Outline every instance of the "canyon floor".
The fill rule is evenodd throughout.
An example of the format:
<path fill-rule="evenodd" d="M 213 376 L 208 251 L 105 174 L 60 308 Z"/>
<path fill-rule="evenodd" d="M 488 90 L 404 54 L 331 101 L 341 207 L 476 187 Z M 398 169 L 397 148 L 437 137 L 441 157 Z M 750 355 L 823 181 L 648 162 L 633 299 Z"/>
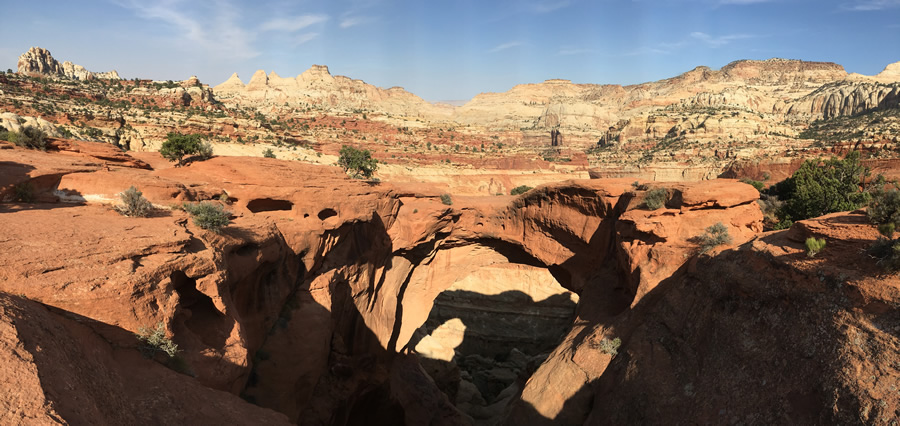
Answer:
<path fill-rule="evenodd" d="M 293 79 L 258 71 L 246 85 L 236 75 L 214 88 L 195 80 L 156 82 L 63 67 L 43 49 L 34 48 L 20 58 L 18 73 L 0 73 L 0 127 L 14 133 L 40 127 L 47 137 L 45 151 L 0 142 L 0 424 L 572 425 L 585 424 L 895 424 L 900 413 L 900 280 L 866 252 L 880 234 L 862 209 L 798 221 L 786 230 L 766 230 L 758 191 L 739 177 L 769 185 L 790 176 L 805 159 L 860 151 L 863 164 L 890 178 L 900 177 L 900 71 L 895 63 L 876 76 L 848 75 L 839 65 L 785 60 L 739 61 L 717 70 L 701 67 L 671 79 L 632 86 L 578 85 L 562 80 L 517 86 L 504 94 L 483 94 L 462 106 L 430 104 L 399 88 L 380 89 L 315 66 Z M 169 132 L 203 134 L 212 144 L 215 156 L 178 167 L 157 152 Z M 380 161 L 374 180 L 352 179 L 335 163 L 344 144 L 369 150 Z M 231 220 L 219 233 L 200 227 L 183 206 L 197 201 L 223 206 Z M 147 218 L 119 214 L 120 194 L 133 185 L 154 205 Z M 704 248 L 700 236 L 719 223 L 731 238 L 726 244 Z M 828 242 L 820 254 L 810 258 L 803 243 L 812 236 Z M 663 190 L 662 207 L 648 209 L 648 198 Z"/>

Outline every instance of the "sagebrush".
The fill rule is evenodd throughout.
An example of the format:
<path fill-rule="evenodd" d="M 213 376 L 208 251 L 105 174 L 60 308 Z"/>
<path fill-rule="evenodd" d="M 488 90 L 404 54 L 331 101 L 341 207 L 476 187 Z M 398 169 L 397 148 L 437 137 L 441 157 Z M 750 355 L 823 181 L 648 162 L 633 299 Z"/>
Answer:
<path fill-rule="evenodd" d="M 668 192 L 665 188 L 655 188 L 648 191 L 645 196 L 644 200 L 644 204 L 648 209 L 652 210 L 656 210 L 662 208 L 665 204 L 667 200 Z"/>
<path fill-rule="evenodd" d="M 163 323 L 159 322 L 155 329 L 140 327 L 135 335 L 142 344 L 139 348 L 146 358 L 154 358 L 157 353 L 163 353 L 170 358 L 175 357 L 179 352 L 177 344 L 167 337 L 165 327 Z"/>
<path fill-rule="evenodd" d="M 184 210 L 188 212 L 192 217 L 195 224 L 201 228 L 215 232 L 220 232 L 223 227 L 227 226 L 230 222 L 230 216 L 229 212 L 225 211 L 223 205 L 213 202 L 202 202 L 195 204 L 183 204 Z"/>
<path fill-rule="evenodd" d="M 696 238 L 700 247 L 700 252 L 704 253 L 720 245 L 729 244 L 732 242 L 732 238 L 729 233 L 727 228 L 723 223 L 719 222 L 705 229 L 705 233 Z"/>
<path fill-rule="evenodd" d="M 135 186 L 131 186 L 120 194 L 120 198 L 123 204 L 117 207 L 116 209 L 120 214 L 131 217 L 147 217 L 151 212 L 153 208 L 152 204 L 149 202 Z"/>

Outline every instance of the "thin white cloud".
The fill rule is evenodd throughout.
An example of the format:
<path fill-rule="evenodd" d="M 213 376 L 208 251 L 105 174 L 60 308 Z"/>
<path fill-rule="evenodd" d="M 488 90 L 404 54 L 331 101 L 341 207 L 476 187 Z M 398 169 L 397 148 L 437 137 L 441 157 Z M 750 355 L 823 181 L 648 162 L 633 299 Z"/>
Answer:
<path fill-rule="evenodd" d="M 356 16 L 346 16 L 342 18 L 339 24 L 340 28 L 344 29 L 373 22 L 378 18 L 367 16 Z"/>
<path fill-rule="evenodd" d="M 307 33 L 301 34 L 297 36 L 293 39 L 293 45 L 296 46 L 306 43 L 316 38 L 321 34 L 313 32 L 311 33 Z"/>
<path fill-rule="evenodd" d="M 746 34 L 734 34 L 715 37 L 703 32 L 691 32 L 690 37 L 700 41 L 714 48 L 720 47 L 731 43 L 732 41 L 753 38 L 756 36 Z"/>
<path fill-rule="evenodd" d="M 579 55 L 584 54 L 595 53 L 595 50 L 591 49 L 584 48 L 570 47 L 564 46 L 560 48 L 557 54 L 561 56 Z"/>
<path fill-rule="evenodd" d="M 488 53 L 495 53 L 504 50 L 520 46 L 523 45 L 521 44 L 523 43 L 515 41 L 517 42 L 510 42 L 501 44 L 489 50 Z"/>
<path fill-rule="evenodd" d="M 743 5 L 756 4 L 770 2 L 773 0 L 720 0 L 719 3 L 721 5 Z"/>
<path fill-rule="evenodd" d="M 666 55 L 671 54 L 670 50 L 663 49 L 650 47 L 643 47 L 638 49 L 626 52 L 621 55 L 626 57 L 630 56 L 655 55 Z"/>
<path fill-rule="evenodd" d="M 165 0 L 154 2 L 146 2 L 134 0 L 114 0 L 115 4 L 133 11 L 138 16 L 144 19 L 162 21 L 174 27 L 177 31 L 177 35 L 205 50 L 218 54 L 227 54 L 233 57 L 250 58 L 259 55 L 258 51 L 251 46 L 255 38 L 255 34 L 247 31 L 238 24 L 241 15 L 236 7 L 226 0 L 221 0 L 213 2 L 202 11 L 193 11 L 203 19 L 198 19 L 188 13 L 189 6 L 178 0 Z"/>
<path fill-rule="evenodd" d="M 265 31 L 274 31 L 295 32 L 313 25 L 325 22 L 330 18 L 326 15 L 310 14 L 298 16 L 275 18 L 265 22 L 260 26 L 260 30 Z"/>
<path fill-rule="evenodd" d="M 531 6 L 532 11 L 542 14 L 552 12 L 566 7 L 571 4 L 571 0 L 547 0 L 534 3 Z"/>
<path fill-rule="evenodd" d="M 900 0 L 857 0 L 850 3 L 846 3 L 841 6 L 845 9 L 852 11 L 875 11 L 900 7 Z"/>

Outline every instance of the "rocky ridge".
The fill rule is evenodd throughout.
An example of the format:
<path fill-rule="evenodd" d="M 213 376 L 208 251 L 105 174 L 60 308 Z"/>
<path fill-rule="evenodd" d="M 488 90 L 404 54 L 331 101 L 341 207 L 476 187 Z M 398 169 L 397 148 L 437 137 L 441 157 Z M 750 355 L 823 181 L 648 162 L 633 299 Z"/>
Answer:
<path fill-rule="evenodd" d="M 29 50 L 19 57 L 17 64 L 17 73 L 30 75 L 59 77 L 78 80 L 85 80 L 100 79 L 117 80 L 121 79 L 115 70 L 107 72 L 93 72 L 86 70 L 83 66 L 75 64 L 69 61 L 59 62 L 53 58 L 49 50 L 38 47 L 31 47 Z"/>

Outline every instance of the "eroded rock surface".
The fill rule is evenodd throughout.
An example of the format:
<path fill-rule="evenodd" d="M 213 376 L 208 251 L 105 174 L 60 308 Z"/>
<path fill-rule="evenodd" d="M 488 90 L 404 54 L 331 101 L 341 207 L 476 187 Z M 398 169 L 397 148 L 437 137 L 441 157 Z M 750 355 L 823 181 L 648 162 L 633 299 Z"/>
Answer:
<path fill-rule="evenodd" d="M 0 206 L 0 331 L 7 330 L 2 357 L 15 352 L 3 382 L 19 384 L 24 393 L 1 400 L 17 418 L 78 423 L 87 416 L 129 423 L 128 408 L 148 395 L 142 388 L 118 393 L 118 383 L 160 380 L 190 391 L 153 402 L 175 412 L 160 422 L 205 423 L 230 415 L 306 424 L 540 424 L 666 422 L 676 418 L 699 422 L 846 422 L 853 415 L 874 422 L 896 412 L 895 374 L 896 282 L 870 272 L 878 269 L 861 251 L 876 234 L 857 214 L 835 215 L 797 224 L 790 232 L 760 234 L 762 217 L 753 187 L 729 180 L 664 185 L 667 200 L 661 209 L 647 210 L 643 200 L 653 185 L 632 185 L 632 180 L 581 180 L 544 185 L 519 196 L 457 197 L 447 206 L 429 186 L 353 181 L 337 169 L 265 158 L 220 157 L 175 168 L 150 155 L 111 154 L 98 143 L 60 141 L 47 153 L 11 147 L 1 150 L 2 194 L 12 194 L 19 183 L 33 184 L 36 203 L 6 202 Z M 134 331 L 158 324 L 179 347 L 184 364 L 173 370 L 142 356 Z M 234 221 L 219 234 L 200 229 L 184 211 L 166 206 L 203 200 L 225 204 Z M 135 185 L 159 208 L 148 218 L 125 218 L 111 209 L 119 191 Z M 60 396 L 58 384 L 43 377 L 80 380 L 82 370 L 115 372 L 88 380 L 83 394 L 125 409 L 116 411 Z M 734 241 L 698 257 L 697 236 L 721 221 Z M 827 237 L 824 254 L 810 261 L 800 250 L 807 234 Z M 76 369 L 59 372 L 60 362 L 41 362 L 75 356 Z"/>

